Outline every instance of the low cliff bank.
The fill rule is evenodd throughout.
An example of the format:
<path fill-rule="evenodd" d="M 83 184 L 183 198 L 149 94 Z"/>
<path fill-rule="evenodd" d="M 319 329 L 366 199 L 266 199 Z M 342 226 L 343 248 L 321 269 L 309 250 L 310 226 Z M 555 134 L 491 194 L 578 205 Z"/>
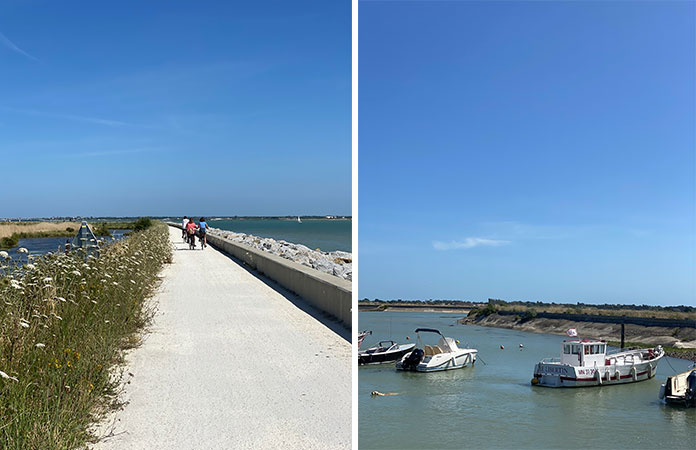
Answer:
<path fill-rule="evenodd" d="M 481 315 L 459 319 L 458 323 L 520 330 L 530 332 L 564 335 L 569 328 L 575 328 L 581 337 L 603 339 L 608 341 L 617 342 L 621 340 L 621 325 L 612 323 L 580 322 L 559 319 L 539 318 L 526 319 L 519 316 L 495 314 Z M 683 327 L 660 327 L 625 324 L 625 340 L 632 345 L 661 345 L 667 347 L 666 352 L 669 356 L 696 361 L 696 329 Z"/>

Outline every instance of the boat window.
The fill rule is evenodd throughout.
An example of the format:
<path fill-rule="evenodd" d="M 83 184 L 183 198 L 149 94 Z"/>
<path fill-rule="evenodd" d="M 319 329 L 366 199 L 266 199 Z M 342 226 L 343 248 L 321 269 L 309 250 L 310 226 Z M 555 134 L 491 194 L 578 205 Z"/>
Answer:
<path fill-rule="evenodd" d="M 605 345 L 601 345 L 600 347 L 600 351 L 601 353 L 605 353 Z"/>
<path fill-rule="evenodd" d="M 564 354 L 569 354 L 571 353 L 570 349 L 572 347 L 568 344 L 565 344 L 564 347 Z"/>
<path fill-rule="evenodd" d="M 580 346 L 576 344 L 573 344 L 572 347 L 572 354 L 579 354 L 580 352 Z"/>
<path fill-rule="evenodd" d="M 584 346 L 584 353 L 585 355 L 589 354 L 589 347 L 591 346 Z"/>

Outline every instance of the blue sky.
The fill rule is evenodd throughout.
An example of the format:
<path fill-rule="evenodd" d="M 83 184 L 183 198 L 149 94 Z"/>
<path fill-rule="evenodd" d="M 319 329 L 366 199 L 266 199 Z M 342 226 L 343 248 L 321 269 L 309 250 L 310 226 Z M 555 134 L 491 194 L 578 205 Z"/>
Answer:
<path fill-rule="evenodd" d="M 696 304 L 695 81 L 696 4 L 692 2 L 527 2 L 361 1 L 360 6 L 359 268 L 360 298 L 407 299 L 517 300 L 598 303 Z"/>
<path fill-rule="evenodd" d="M 130 1 L 102 2 L 31 0 L 11 0 L 0 3 L 0 152 L 5 189 L 0 204 L 0 217 L 68 215 L 179 215 L 195 210 L 207 215 L 351 214 L 351 6 L 349 1 L 258 1 L 252 2 Z"/>

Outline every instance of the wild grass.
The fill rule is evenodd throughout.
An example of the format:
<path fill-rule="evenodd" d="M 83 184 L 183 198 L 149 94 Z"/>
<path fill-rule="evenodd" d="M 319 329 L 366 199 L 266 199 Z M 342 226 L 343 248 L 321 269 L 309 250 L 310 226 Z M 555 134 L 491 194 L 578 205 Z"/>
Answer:
<path fill-rule="evenodd" d="M 160 224 L 103 248 L 100 257 L 83 259 L 80 254 L 52 254 L 39 258 L 32 258 L 29 264 L 11 270 L 11 262 L 3 261 L 0 273 L 0 392 L 0 449 L 64 449 L 84 447 L 91 437 L 88 426 L 116 405 L 116 392 L 119 380 L 112 368 L 122 360 L 122 351 L 138 343 L 138 332 L 151 319 L 152 311 L 144 301 L 152 295 L 157 285 L 157 275 L 164 263 L 170 260 L 171 252 L 166 225 Z"/>
<path fill-rule="evenodd" d="M 14 234 L 41 232 L 49 233 L 52 232 L 66 232 L 67 227 L 73 229 L 72 236 L 79 228 L 81 223 L 71 222 L 0 222 L 0 238 L 12 236 Z M 50 234 L 50 236 L 55 236 L 55 234 Z"/>

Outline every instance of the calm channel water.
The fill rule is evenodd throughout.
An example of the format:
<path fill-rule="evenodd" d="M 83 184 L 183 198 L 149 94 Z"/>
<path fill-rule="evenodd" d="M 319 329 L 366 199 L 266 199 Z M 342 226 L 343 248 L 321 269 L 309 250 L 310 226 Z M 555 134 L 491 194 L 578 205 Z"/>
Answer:
<path fill-rule="evenodd" d="M 342 251 L 351 252 L 352 244 L 352 223 L 351 219 L 339 220 L 305 219 L 300 223 L 295 220 L 271 219 L 236 219 L 232 220 L 210 220 L 209 224 L 213 227 L 262 237 L 266 237 L 304 245 L 312 249 L 319 248 L 323 251 Z"/>
<path fill-rule="evenodd" d="M 29 251 L 29 255 L 39 255 L 60 250 L 64 250 L 66 241 L 72 241 L 72 238 L 66 237 L 49 237 L 45 238 L 32 238 L 20 239 L 17 246 L 6 250 L 14 260 L 23 263 L 27 263 L 27 254 L 20 254 L 15 251 L 19 248 L 24 247 Z M 106 241 L 123 239 L 125 233 L 132 230 L 116 229 L 111 229 L 112 237 L 97 237 Z"/>
<path fill-rule="evenodd" d="M 393 365 L 359 367 L 359 449 L 459 449 L 463 448 L 610 449 L 661 449 L 696 448 L 696 410 L 663 406 L 658 400 L 659 387 L 666 377 L 674 373 L 669 363 L 678 371 L 687 370 L 689 361 L 671 358 L 660 361 L 656 378 L 638 383 L 593 388 L 561 389 L 530 386 L 534 364 L 543 357 L 558 357 L 563 336 L 530 333 L 501 329 L 455 324 L 462 314 L 395 312 L 359 312 L 359 329 L 374 331 L 363 343 L 363 349 L 384 338 L 406 343 L 406 336 L 416 343 L 414 330 L 418 327 L 438 328 L 444 335 L 460 340 L 460 347 L 472 346 L 480 351 L 475 367 L 430 374 L 396 372 Z M 372 390 L 398 392 L 398 396 L 370 397 Z"/>

